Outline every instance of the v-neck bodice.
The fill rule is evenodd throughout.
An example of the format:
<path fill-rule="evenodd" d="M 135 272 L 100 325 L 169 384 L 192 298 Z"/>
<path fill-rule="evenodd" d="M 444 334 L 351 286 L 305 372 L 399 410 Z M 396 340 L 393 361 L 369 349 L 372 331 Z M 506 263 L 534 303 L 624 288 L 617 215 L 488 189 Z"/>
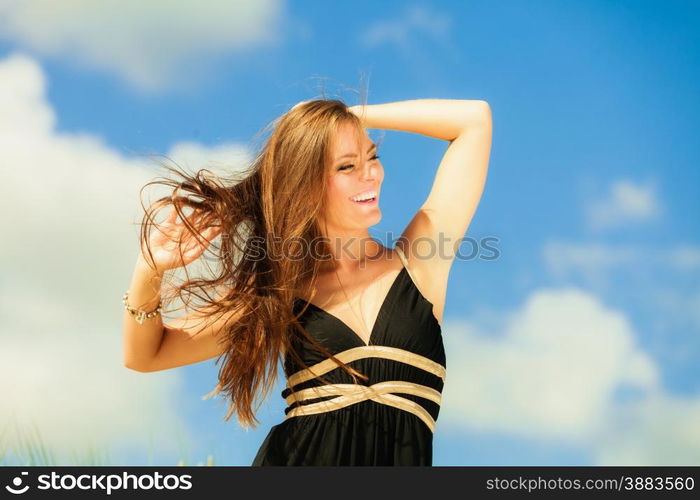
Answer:
<path fill-rule="evenodd" d="M 387 314 L 387 309 L 390 305 L 392 301 L 392 295 L 395 291 L 403 273 L 408 272 L 405 266 L 400 269 L 381 303 L 375 319 L 370 330 L 370 336 L 367 342 L 352 328 L 343 320 L 336 315 L 331 313 L 311 302 L 300 298 L 296 299 L 302 307 L 306 302 L 311 309 L 315 310 L 318 314 L 326 316 L 339 324 L 341 328 L 346 330 L 355 337 L 363 345 L 371 345 L 375 343 L 375 332 L 381 328 L 381 323 Z"/>
<path fill-rule="evenodd" d="M 312 303 L 299 318 L 308 333 L 337 359 L 368 377 L 354 382 L 351 376 L 333 360 L 317 349 L 306 339 L 300 336 L 292 339 L 292 348 L 309 368 L 298 365 L 291 353 L 285 355 L 284 364 L 287 386 L 281 395 L 287 402 L 283 423 L 273 426 L 259 450 L 252 465 L 432 465 L 432 438 L 439 412 L 441 394 L 446 378 L 446 358 L 440 325 L 433 312 L 433 305 L 420 292 L 401 252 L 403 267 L 396 276 L 382 302 L 367 344 L 351 328 L 338 318 Z M 294 307 L 302 307 L 306 301 L 300 301 Z"/>

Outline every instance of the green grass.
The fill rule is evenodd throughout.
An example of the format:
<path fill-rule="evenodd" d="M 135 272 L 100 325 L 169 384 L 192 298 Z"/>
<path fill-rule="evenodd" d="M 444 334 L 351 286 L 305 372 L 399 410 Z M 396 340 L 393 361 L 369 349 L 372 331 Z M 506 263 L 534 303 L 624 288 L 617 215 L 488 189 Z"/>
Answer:
<path fill-rule="evenodd" d="M 31 424 L 29 430 L 22 430 L 15 420 L 13 415 L 6 423 L 0 431 L 0 466 L 52 466 L 65 465 L 88 466 L 123 465 L 111 463 L 108 447 L 89 442 L 82 451 L 72 448 L 69 452 L 69 461 L 63 461 L 58 458 L 56 453 L 49 449 L 42 439 L 41 434 L 36 424 Z M 192 465 L 203 466 L 215 466 L 213 454 L 208 455 L 205 463 L 201 462 L 194 464 L 189 463 L 189 450 L 178 427 L 177 436 L 181 459 L 175 465 L 182 466 Z M 149 432 L 147 465 L 153 465 L 153 428 Z M 9 432 L 14 426 L 14 433 Z M 15 439 L 11 439 L 11 434 Z"/>

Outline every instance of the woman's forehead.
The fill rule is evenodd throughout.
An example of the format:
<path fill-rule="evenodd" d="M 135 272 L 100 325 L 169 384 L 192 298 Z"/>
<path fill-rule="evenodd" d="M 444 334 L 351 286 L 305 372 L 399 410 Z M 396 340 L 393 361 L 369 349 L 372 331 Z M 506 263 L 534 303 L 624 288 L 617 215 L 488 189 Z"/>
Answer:
<path fill-rule="evenodd" d="M 336 158 L 348 153 L 356 154 L 359 147 L 361 151 L 373 145 L 373 142 L 367 134 L 364 128 L 358 128 L 351 124 L 347 123 L 341 126 L 333 141 L 333 149 Z"/>

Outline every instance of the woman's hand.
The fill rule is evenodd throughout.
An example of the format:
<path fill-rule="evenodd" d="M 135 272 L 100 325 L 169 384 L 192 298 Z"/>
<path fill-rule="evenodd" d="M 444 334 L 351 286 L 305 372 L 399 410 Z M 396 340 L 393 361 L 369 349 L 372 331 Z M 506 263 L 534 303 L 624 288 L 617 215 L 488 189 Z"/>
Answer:
<path fill-rule="evenodd" d="M 185 225 L 183 221 L 177 222 L 177 210 L 173 207 L 167 219 L 150 234 L 148 243 L 154 260 L 155 269 L 147 255 L 141 254 L 140 258 L 146 261 L 149 266 L 161 274 L 166 270 L 185 266 L 197 259 L 210 246 L 211 240 L 217 236 L 222 230 L 220 226 L 209 225 L 212 221 L 212 215 L 204 219 L 196 210 L 186 218 L 203 241 L 199 241 Z"/>

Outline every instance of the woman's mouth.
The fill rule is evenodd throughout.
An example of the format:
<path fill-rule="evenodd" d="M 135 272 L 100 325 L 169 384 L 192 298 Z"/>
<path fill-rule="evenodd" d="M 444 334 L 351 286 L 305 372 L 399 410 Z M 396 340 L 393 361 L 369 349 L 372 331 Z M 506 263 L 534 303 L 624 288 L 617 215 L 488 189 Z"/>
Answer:
<path fill-rule="evenodd" d="M 364 205 L 370 205 L 375 204 L 377 200 L 376 196 L 373 197 L 368 199 L 358 201 L 358 200 L 350 200 L 357 204 Z"/>
<path fill-rule="evenodd" d="M 362 205 L 372 205 L 376 203 L 379 194 L 377 190 L 368 190 L 359 194 L 349 197 L 350 201 Z"/>

